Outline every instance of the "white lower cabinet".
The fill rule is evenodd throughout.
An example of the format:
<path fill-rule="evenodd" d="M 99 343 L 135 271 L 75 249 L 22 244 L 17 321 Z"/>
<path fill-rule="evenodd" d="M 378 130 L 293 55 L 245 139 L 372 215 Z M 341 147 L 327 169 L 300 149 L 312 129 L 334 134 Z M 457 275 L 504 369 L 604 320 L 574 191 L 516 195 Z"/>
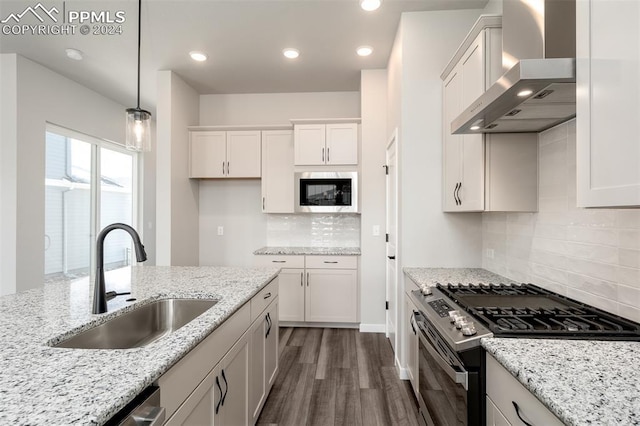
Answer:
<path fill-rule="evenodd" d="M 407 314 L 406 322 L 407 326 L 405 332 L 407 336 L 407 371 L 412 387 L 417 397 L 418 393 L 418 382 L 419 378 L 418 369 L 418 357 L 419 353 L 418 338 L 419 340 L 417 326 L 413 320 L 413 313 L 418 310 L 407 294 L 405 295 L 406 301 L 406 316 Z"/>
<path fill-rule="evenodd" d="M 262 290 L 168 371 L 157 382 L 161 390 L 161 404 L 167 411 L 167 425 L 192 425 L 249 426 L 255 423 L 266 400 L 278 370 L 278 283 L 276 279 Z"/>
<path fill-rule="evenodd" d="M 355 323 L 359 321 L 359 307 L 358 260 L 357 256 L 291 255 L 278 256 L 258 255 L 254 257 L 256 266 L 268 266 L 279 265 L 283 268 L 279 275 L 279 321 L 295 322 Z"/>
<path fill-rule="evenodd" d="M 278 369 L 278 338 L 279 334 L 278 325 L 278 302 L 276 299 L 270 306 L 253 325 L 250 332 L 251 350 L 249 364 L 249 411 L 251 424 L 255 424 L 258 418 L 274 380 Z"/>
<path fill-rule="evenodd" d="M 560 426 L 564 424 L 515 378 L 492 356 L 487 353 L 486 360 L 487 425 L 515 425 L 519 426 L 529 424 L 533 425 Z"/>
<path fill-rule="evenodd" d="M 297 268 L 295 269 L 282 269 L 279 275 L 279 290 L 280 304 L 279 317 L 280 321 L 290 321 L 297 322 L 304 321 L 305 317 L 305 305 L 304 268 Z"/>

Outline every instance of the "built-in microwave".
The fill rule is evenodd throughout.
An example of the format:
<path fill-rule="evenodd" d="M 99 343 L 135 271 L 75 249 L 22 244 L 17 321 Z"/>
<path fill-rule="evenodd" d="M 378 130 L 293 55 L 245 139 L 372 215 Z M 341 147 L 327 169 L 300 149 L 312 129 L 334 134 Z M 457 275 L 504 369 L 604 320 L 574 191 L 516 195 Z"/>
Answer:
<path fill-rule="evenodd" d="M 295 175 L 295 211 L 300 212 L 323 213 L 358 213 L 358 172 L 297 172 Z"/>

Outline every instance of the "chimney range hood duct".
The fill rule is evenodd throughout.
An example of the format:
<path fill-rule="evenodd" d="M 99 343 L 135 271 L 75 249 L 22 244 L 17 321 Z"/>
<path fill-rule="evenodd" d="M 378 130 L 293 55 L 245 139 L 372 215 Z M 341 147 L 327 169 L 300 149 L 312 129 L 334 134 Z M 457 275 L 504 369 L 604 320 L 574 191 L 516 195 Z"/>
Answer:
<path fill-rule="evenodd" d="M 504 0 L 503 5 L 503 50 L 502 55 L 503 69 L 509 70 L 482 95 L 463 111 L 451 124 L 451 131 L 456 134 L 541 132 L 576 116 L 575 15 L 575 0 Z"/>

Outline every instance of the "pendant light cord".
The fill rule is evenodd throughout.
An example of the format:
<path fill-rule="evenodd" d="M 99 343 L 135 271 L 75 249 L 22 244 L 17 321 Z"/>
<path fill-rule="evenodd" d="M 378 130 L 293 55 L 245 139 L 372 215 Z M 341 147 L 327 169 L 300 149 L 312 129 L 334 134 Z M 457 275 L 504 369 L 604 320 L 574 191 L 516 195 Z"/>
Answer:
<path fill-rule="evenodd" d="M 137 109 L 140 109 L 140 61 L 141 39 L 141 10 L 142 0 L 138 0 L 139 4 L 138 17 L 138 36 L 137 69 Z"/>

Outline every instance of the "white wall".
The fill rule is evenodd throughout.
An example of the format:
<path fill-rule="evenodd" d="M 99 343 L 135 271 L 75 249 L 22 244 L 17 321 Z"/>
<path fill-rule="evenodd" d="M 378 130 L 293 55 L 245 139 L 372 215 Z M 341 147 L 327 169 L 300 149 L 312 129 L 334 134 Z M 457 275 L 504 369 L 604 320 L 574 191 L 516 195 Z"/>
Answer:
<path fill-rule="evenodd" d="M 302 118 L 318 118 L 359 117 L 360 99 L 358 92 L 314 92 L 312 93 L 282 93 L 248 94 L 204 95 L 200 98 L 200 125 L 289 124 L 289 119 Z"/>
<path fill-rule="evenodd" d="M 503 0 L 489 0 L 484 9 L 482 13 L 485 14 L 491 14 L 502 15 L 503 5 Z"/>
<path fill-rule="evenodd" d="M 455 11 L 417 12 L 403 14 L 388 66 L 388 134 L 398 127 L 398 177 L 399 191 L 398 244 L 396 256 L 398 264 L 398 317 L 395 322 L 397 326 L 396 357 L 405 366 L 403 350 L 404 298 L 404 276 L 401 268 L 410 266 L 433 267 L 479 267 L 481 263 L 482 234 L 481 229 L 481 216 L 477 214 L 447 214 L 442 212 L 442 84 L 440 74 L 480 14 L 483 10 L 461 10 Z"/>
<path fill-rule="evenodd" d="M 2 157 L 3 164 L 2 171 L 2 263 L 1 292 L 8 293 L 38 287 L 43 284 L 44 264 L 44 217 L 45 129 L 48 122 L 99 138 L 122 143 L 125 139 L 124 113 L 125 107 L 110 100 L 83 86 L 23 57 L 12 54 L 3 54 L 0 58 L 2 65 Z M 16 98 L 15 103 L 5 98 L 5 93 Z"/>
<path fill-rule="evenodd" d="M 0 295 L 9 294 L 16 292 L 16 224 L 17 158 L 17 55 L 1 54 L 0 59 Z"/>
<path fill-rule="evenodd" d="M 385 243 L 386 205 L 385 190 L 386 178 L 382 165 L 385 164 L 387 137 L 387 70 L 362 70 L 361 75 L 361 111 L 362 115 L 361 134 L 361 226 L 362 230 L 361 235 L 361 330 L 384 331 L 385 321 L 384 305 L 386 296 Z M 373 226 L 379 226 L 379 236 L 373 235 Z"/>
<path fill-rule="evenodd" d="M 246 179 L 242 180 L 227 179 L 223 180 L 203 180 L 200 184 L 199 198 L 200 202 L 200 254 L 199 259 L 201 265 L 253 265 L 253 251 L 267 244 L 267 216 L 261 212 L 261 183 L 259 179 Z M 319 93 L 234 94 L 200 96 L 200 125 L 274 125 L 290 124 L 289 120 L 293 118 L 345 118 L 360 117 L 360 99 L 359 92 L 325 92 Z M 224 226 L 224 236 L 217 236 L 217 226 Z"/>
<path fill-rule="evenodd" d="M 188 126 L 197 125 L 199 113 L 199 94 L 172 71 L 158 71 L 157 130 L 157 191 L 156 210 L 157 230 L 156 234 L 157 254 L 157 263 L 161 265 L 190 266 L 199 264 L 199 182 L 188 178 L 189 149 Z"/>
<path fill-rule="evenodd" d="M 540 134 L 539 139 L 539 211 L 535 213 L 483 213 L 483 267 L 513 280 L 532 283 L 633 320 L 640 321 L 640 209 L 584 209 L 576 207 L 576 138 L 575 119 Z"/>

